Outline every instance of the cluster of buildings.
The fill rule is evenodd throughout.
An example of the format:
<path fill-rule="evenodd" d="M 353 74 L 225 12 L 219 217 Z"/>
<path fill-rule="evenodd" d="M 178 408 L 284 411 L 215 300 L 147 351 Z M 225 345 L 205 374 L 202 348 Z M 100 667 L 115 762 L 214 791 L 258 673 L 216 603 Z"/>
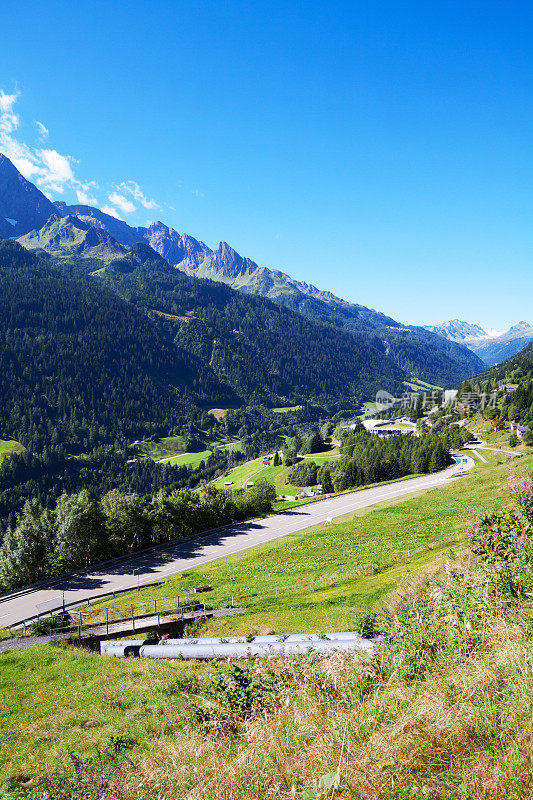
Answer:
<path fill-rule="evenodd" d="M 362 419 L 362 426 L 369 432 L 377 435 L 381 437 L 396 435 L 400 434 L 405 435 L 416 433 L 417 429 L 416 422 L 410 418 L 405 416 L 389 420 L 391 419 Z M 350 428 L 355 429 L 357 423 L 354 423 Z"/>
<path fill-rule="evenodd" d="M 527 426 L 521 425 L 513 420 L 510 424 L 510 430 L 516 434 L 519 439 L 523 438 L 524 434 L 530 432 L 531 428 Z"/>

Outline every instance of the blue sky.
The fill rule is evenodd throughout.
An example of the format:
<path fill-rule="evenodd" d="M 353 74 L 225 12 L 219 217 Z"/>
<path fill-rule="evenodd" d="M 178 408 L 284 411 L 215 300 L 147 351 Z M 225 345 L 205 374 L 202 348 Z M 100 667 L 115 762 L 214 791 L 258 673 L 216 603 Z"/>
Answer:
<path fill-rule="evenodd" d="M 75 203 L 77 196 L 114 211 L 133 225 L 157 218 L 216 247 L 222 239 L 263 266 L 273 267 L 409 323 L 434 323 L 456 317 L 503 330 L 521 318 L 532 322 L 533 269 L 532 34 L 533 11 L 525 3 L 457 2 L 255 2 L 96 0 L 85 4 L 21 1 L 3 6 L 0 70 L 0 148 L 53 197 Z"/>

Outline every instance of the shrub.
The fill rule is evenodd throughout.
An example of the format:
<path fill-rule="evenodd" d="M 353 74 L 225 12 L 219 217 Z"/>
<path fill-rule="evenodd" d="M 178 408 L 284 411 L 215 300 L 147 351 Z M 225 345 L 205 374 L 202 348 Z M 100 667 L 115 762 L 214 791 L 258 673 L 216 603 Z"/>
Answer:
<path fill-rule="evenodd" d="M 306 487 L 307 486 L 314 486 L 317 482 L 318 468 L 316 462 L 306 459 L 293 466 L 289 472 L 287 477 L 287 481 L 290 485 Z"/>
<path fill-rule="evenodd" d="M 37 636 L 43 636 L 53 632 L 55 630 L 68 627 L 68 620 L 62 616 L 54 616 L 56 617 L 36 619 L 29 628 L 30 634 Z"/>
<path fill-rule="evenodd" d="M 265 697 L 274 687 L 273 673 L 269 671 L 260 675 L 254 667 L 252 662 L 239 663 L 234 661 L 226 671 L 216 666 L 214 677 L 206 685 L 202 699 L 192 701 L 193 715 L 204 731 L 213 731 L 223 728 L 229 732 L 236 732 L 239 722 L 247 718 L 254 712 L 262 707 Z"/>
<path fill-rule="evenodd" d="M 376 628 L 377 616 L 374 612 L 364 612 L 356 616 L 354 626 L 354 630 L 364 638 L 370 639 L 375 636 L 378 632 Z"/>
<path fill-rule="evenodd" d="M 379 670 L 384 677 L 396 674 L 408 681 L 423 677 L 436 661 L 446 654 L 453 652 L 470 653 L 478 647 L 483 638 L 486 618 L 491 606 L 491 600 L 486 582 L 482 573 L 464 568 L 453 569 L 447 564 L 441 575 L 398 593 L 393 606 L 385 616 L 385 644 L 378 651 Z"/>

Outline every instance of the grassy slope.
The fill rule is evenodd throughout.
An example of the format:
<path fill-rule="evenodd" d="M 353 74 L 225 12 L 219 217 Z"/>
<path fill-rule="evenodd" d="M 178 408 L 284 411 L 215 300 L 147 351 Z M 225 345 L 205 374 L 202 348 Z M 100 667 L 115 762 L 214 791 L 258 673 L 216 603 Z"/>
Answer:
<path fill-rule="evenodd" d="M 166 463 L 170 465 L 186 465 L 197 467 L 202 460 L 206 461 L 213 450 L 207 448 L 199 452 L 189 453 L 184 452 L 185 446 L 185 439 L 181 436 L 169 436 L 154 440 L 146 440 L 141 442 L 137 445 L 132 445 L 132 449 L 137 453 L 148 456 L 154 460 L 166 459 Z M 223 448 L 227 447 L 228 443 L 221 439 L 210 444 Z M 232 442 L 233 446 L 238 449 L 240 442 Z"/>
<path fill-rule="evenodd" d="M 110 735 L 130 735 L 134 731 L 148 737 L 172 731 L 172 716 L 162 712 L 173 704 L 172 697 L 166 700 L 160 691 L 177 675 L 174 664 L 154 662 L 144 664 L 134 661 L 103 660 L 97 655 L 75 650 L 64 651 L 57 647 L 40 645 L 24 652 L 0 654 L 0 731 L 0 775 L 22 777 L 53 768 L 69 749 L 82 754 L 89 752 L 95 745 L 104 746 Z"/>
<path fill-rule="evenodd" d="M 467 506 L 490 507 L 505 475 L 503 457 L 491 453 L 489 465 L 478 466 L 474 472 L 444 488 L 352 516 L 328 529 L 316 528 L 258 548 L 255 552 L 238 556 L 169 580 L 156 590 L 145 589 L 140 596 L 165 596 L 209 580 L 216 588 L 215 599 L 234 591 L 236 598 L 245 595 L 249 611 L 244 617 L 210 623 L 201 633 L 222 633 L 267 629 L 281 631 L 342 629 L 350 626 L 356 610 L 378 604 L 406 573 L 418 571 L 464 535 Z M 110 736 L 132 736 L 139 741 L 139 750 L 156 751 L 162 743 L 174 741 L 183 724 L 184 697 L 168 688 L 179 674 L 210 669 L 204 665 L 148 661 L 101 659 L 95 655 L 48 645 L 17 653 L 0 653 L 0 730 L 0 768 L 5 776 L 25 777 L 55 768 L 59 757 L 72 749 L 83 756 L 107 743 Z M 373 574 L 363 566 L 369 562 L 380 563 L 386 568 Z M 280 590 L 276 599 L 273 595 L 276 585 Z"/>
<path fill-rule="evenodd" d="M 227 476 L 221 478 L 214 482 L 214 485 L 218 488 L 223 488 L 225 480 L 232 480 L 235 488 L 240 488 L 244 482 L 250 480 L 251 476 L 261 470 L 261 474 L 256 477 L 263 477 L 263 458 L 258 458 L 238 466 L 229 472 Z"/>
<path fill-rule="evenodd" d="M 136 451 L 153 459 L 156 460 L 184 452 L 185 449 L 183 436 L 170 436 L 158 439 L 154 441 L 143 441 L 133 446 Z"/>
<path fill-rule="evenodd" d="M 486 507 L 501 499 L 497 491 L 505 476 L 504 456 L 490 454 L 490 464 L 478 466 L 474 472 L 444 488 L 413 498 L 354 515 L 328 529 L 316 528 L 258 548 L 255 553 L 244 554 L 170 580 L 157 590 L 144 590 L 140 596 L 163 596 L 205 581 L 212 582 L 220 599 L 228 591 L 247 595 L 248 614 L 242 618 L 212 623 L 201 633 L 247 632 L 261 627 L 279 631 L 340 629 L 348 627 L 356 610 L 378 604 L 399 579 L 410 571 L 416 572 L 464 535 L 467 506 Z M 53 769 L 69 749 L 84 756 L 107 743 L 110 736 L 131 736 L 139 742 L 136 752 L 156 752 L 183 737 L 185 698 L 170 688 L 177 676 L 195 671 L 204 673 L 210 666 L 168 662 L 101 659 L 95 655 L 48 645 L 22 652 L 0 654 L 0 767 L 3 775 L 21 779 Z M 363 575 L 357 576 L 361 566 L 371 561 L 389 566 L 373 574 L 363 568 Z M 277 585 L 280 589 L 277 600 L 272 593 Z M 270 594 L 265 604 L 260 597 Z"/>
<path fill-rule="evenodd" d="M 225 480 L 232 480 L 235 488 L 241 488 L 244 482 L 255 478 L 267 480 L 275 485 L 278 494 L 294 494 L 301 490 L 302 487 L 296 487 L 287 483 L 287 477 L 291 468 L 281 465 L 275 468 L 271 462 L 271 466 L 264 466 L 262 456 L 235 468 L 227 475 L 217 480 L 214 484 L 217 488 L 223 488 Z M 310 456 L 310 459 L 314 461 L 320 466 L 329 460 L 334 461 L 339 451 L 337 447 L 328 452 Z"/>
<path fill-rule="evenodd" d="M 197 467 L 202 460 L 206 461 L 212 451 L 210 450 L 203 450 L 203 451 L 192 453 L 185 453 L 168 459 L 165 463 L 172 466 L 176 465 Z"/>
<path fill-rule="evenodd" d="M 13 440 L 0 440 L 0 461 L 7 455 L 14 452 L 21 452 L 25 449 L 19 443 Z"/>

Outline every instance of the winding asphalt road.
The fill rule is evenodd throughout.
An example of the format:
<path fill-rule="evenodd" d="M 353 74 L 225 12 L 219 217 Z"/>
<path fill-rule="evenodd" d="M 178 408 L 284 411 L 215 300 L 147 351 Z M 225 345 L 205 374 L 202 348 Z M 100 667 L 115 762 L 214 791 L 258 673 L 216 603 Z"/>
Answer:
<path fill-rule="evenodd" d="M 183 542 L 161 547 L 111 564 L 106 564 L 42 586 L 0 598 L 0 628 L 16 624 L 35 615 L 45 607 L 60 607 L 64 593 L 65 603 L 82 602 L 102 594 L 149 583 L 208 563 L 325 522 L 348 513 L 417 492 L 430 490 L 448 483 L 462 472 L 473 467 L 475 463 L 471 457 L 464 466 L 454 465 L 441 472 L 353 492 L 292 509 L 261 519 L 235 525 Z M 140 570 L 140 577 L 132 575 L 133 570 Z"/>

